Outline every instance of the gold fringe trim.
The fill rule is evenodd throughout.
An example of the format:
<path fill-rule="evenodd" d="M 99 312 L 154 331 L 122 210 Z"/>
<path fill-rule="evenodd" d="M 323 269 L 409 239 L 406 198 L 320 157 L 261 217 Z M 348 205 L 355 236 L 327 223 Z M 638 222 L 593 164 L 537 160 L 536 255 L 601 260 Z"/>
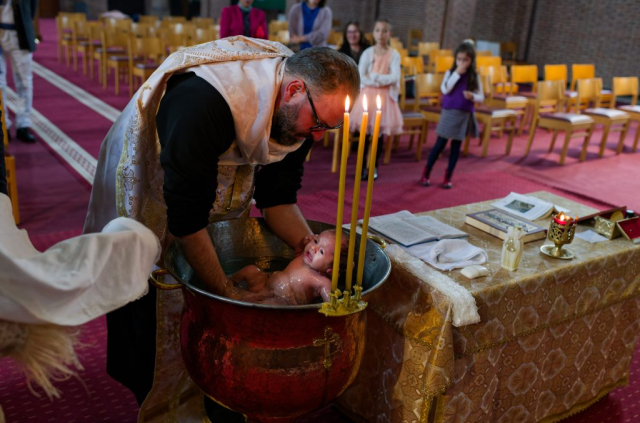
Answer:
<path fill-rule="evenodd" d="M 407 339 L 413 340 L 416 343 L 424 347 L 429 350 L 436 348 L 429 343 L 412 335 L 410 335 L 399 325 L 392 321 L 385 311 L 381 309 L 379 305 L 374 305 L 370 303 L 368 307 L 384 321 L 388 324 L 398 333 Z"/>
<path fill-rule="evenodd" d="M 476 353 L 485 351 L 504 344 L 509 343 L 549 328 L 575 320 L 610 307 L 615 304 L 640 296 L 640 292 L 630 295 L 628 295 L 611 302 L 583 312 L 574 313 L 555 322 L 543 324 L 534 328 L 520 333 L 514 336 L 505 338 L 501 340 L 488 344 L 479 346 L 475 348 L 466 351 L 462 354 L 455 355 L 455 359 L 458 360 Z"/>
<path fill-rule="evenodd" d="M 594 398 L 586 402 L 575 405 L 569 410 L 555 415 L 547 417 L 540 421 L 540 423 L 554 423 L 568 418 L 585 410 L 603 398 L 616 388 L 626 386 L 628 385 L 628 374 L 624 378 L 617 382 L 604 387 Z"/>
<path fill-rule="evenodd" d="M 13 358 L 23 370 L 27 379 L 28 387 L 35 396 L 40 397 L 30 384 L 34 382 L 42 388 L 47 396 L 51 399 L 60 397 L 60 392 L 51 382 L 64 380 L 76 375 L 76 370 L 84 370 L 75 352 L 75 347 L 80 346 L 78 338 L 79 329 L 52 325 L 28 325 L 26 338 L 24 344 L 9 353 L 8 356 Z"/>

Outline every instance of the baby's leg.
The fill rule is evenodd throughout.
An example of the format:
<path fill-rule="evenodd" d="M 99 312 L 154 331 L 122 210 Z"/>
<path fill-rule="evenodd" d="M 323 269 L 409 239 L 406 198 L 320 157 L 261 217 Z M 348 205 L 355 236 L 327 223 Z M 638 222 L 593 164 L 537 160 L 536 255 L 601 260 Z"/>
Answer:
<path fill-rule="evenodd" d="M 249 265 L 234 274 L 231 278 L 236 284 L 243 281 L 247 282 L 247 290 L 254 292 L 260 291 L 265 287 L 267 278 L 268 275 L 260 270 L 259 268 L 254 265 Z"/>

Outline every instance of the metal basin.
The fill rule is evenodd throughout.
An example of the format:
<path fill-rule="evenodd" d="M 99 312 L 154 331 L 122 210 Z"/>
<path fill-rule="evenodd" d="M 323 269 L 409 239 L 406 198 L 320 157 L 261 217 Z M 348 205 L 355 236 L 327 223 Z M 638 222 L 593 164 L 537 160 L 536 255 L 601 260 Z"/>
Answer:
<path fill-rule="evenodd" d="M 182 285 L 185 301 L 181 325 L 181 345 L 183 360 L 192 379 L 206 395 L 230 409 L 244 414 L 252 421 L 284 422 L 328 404 L 345 390 L 355 377 L 364 351 L 366 314 L 361 312 L 345 316 L 327 317 L 319 313 L 320 304 L 296 306 L 278 306 L 241 302 L 209 293 L 205 290 L 184 258 L 178 243 L 174 242 L 166 250 L 164 260 L 166 268 Z M 225 272 L 229 275 L 250 263 L 265 269 L 280 270 L 294 257 L 293 251 L 270 231 L 263 219 L 251 218 L 219 222 L 209 225 L 208 231 Z M 378 245 L 368 239 L 363 286 L 363 299 L 384 282 L 390 273 L 390 260 Z M 309 221 L 311 227 L 315 234 L 334 227 L 324 223 Z"/>

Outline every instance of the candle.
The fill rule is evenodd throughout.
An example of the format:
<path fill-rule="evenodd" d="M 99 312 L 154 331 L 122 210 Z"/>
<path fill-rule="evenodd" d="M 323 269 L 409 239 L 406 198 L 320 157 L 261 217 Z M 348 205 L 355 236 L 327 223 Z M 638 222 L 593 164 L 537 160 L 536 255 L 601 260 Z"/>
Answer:
<path fill-rule="evenodd" d="M 361 287 L 363 280 L 363 275 L 368 228 L 372 199 L 372 194 L 374 179 L 375 159 L 378 146 L 378 140 L 381 115 L 381 100 L 379 94 L 376 99 L 377 109 L 375 119 L 372 143 L 370 151 L 369 168 L 369 172 L 367 184 L 367 190 L 365 202 L 365 207 L 360 245 L 356 281 L 357 285 Z"/>
<path fill-rule="evenodd" d="M 336 236 L 331 288 L 333 294 L 337 289 L 340 264 L 341 243 L 343 218 L 345 184 L 347 160 L 349 148 L 349 112 L 350 100 L 347 95 L 345 102 L 345 109 L 343 125 L 343 141 L 340 168 L 338 203 L 336 230 Z"/>
<path fill-rule="evenodd" d="M 347 263 L 346 288 L 346 292 L 350 292 L 352 284 L 355 249 L 356 233 L 358 209 L 360 190 L 360 176 L 362 172 L 362 166 L 364 151 L 364 147 L 366 140 L 367 125 L 368 121 L 367 102 L 366 95 L 363 95 L 363 111 L 358 149 L 353 196 L 350 231 L 349 245 Z"/>
<path fill-rule="evenodd" d="M 560 213 L 554 216 L 554 220 L 557 224 L 564 225 L 567 223 L 565 214 L 562 212 L 560 212 Z"/>

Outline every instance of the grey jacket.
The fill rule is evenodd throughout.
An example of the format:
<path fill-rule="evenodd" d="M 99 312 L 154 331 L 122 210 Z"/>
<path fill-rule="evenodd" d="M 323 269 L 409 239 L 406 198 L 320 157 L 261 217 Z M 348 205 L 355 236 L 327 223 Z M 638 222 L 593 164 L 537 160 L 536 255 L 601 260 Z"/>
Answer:
<path fill-rule="evenodd" d="M 332 13 L 331 9 L 325 6 L 320 9 L 314 23 L 312 31 L 307 36 L 308 42 L 314 47 L 327 46 L 327 42 L 332 26 Z M 299 36 L 304 35 L 304 24 L 301 3 L 297 3 L 290 8 L 289 15 L 289 28 L 290 34 Z"/>

